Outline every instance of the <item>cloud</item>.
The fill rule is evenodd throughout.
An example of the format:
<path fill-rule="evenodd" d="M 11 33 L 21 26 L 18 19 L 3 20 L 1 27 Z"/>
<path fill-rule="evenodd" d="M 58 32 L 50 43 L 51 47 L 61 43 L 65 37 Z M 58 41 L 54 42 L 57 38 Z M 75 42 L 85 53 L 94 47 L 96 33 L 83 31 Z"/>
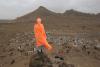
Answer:
<path fill-rule="evenodd" d="M 40 6 L 44 6 L 49 9 L 56 12 L 64 12 L 65 10 L 74 9 L 78 10 L 79 11 L 91 13 L 100 13 L 100 0 L 0 0 L 0 17 L 1 19 L 5 18 L 3 19 L 16 18 L 18 16 L 20 16 L 32 11 L 36 9 Z"/>
<path fill-rule="evenodd" d="M 100 0 L 76 0 L 78 1 L 74 0 L 71 0 L 71 4 L 72 8 L 83 12 L 94 13 L 100 13 L 100 7 L 99 9 L 100 5 Z"/>
<path fill-rule="evenodd" d="M 5 18 L 3 19 L 8 19 L 12 18 L 12 19 L 16 17 L 24 14 L 30 11 L 33 6 L 32 4 L 36 1 L 34 0 L 29 0 L 31 1 L 27 0 L 0 0 L 0 17 L 1 19 Z"/>

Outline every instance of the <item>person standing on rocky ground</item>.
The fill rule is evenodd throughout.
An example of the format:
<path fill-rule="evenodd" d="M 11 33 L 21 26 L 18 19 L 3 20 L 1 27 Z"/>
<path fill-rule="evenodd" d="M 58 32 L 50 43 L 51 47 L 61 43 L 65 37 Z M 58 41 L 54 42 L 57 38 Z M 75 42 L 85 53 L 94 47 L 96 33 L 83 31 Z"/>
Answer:
<path fill-rule="evenodd" d="M 37 19 L 34 25 L 34 33 L 36 42 L 35 49 L 34 47 L 35 51 L 39 52 L 43 52 L 44 48 L 48 49 L 49 50 L 53 49 L 52 48 L 51 45 L 49 45 L 46 39 L 47 39 L 47 38 L 44 28 L 43 24 L 40 22 L 42 21 L 41 18 L 37 18 Z"/>

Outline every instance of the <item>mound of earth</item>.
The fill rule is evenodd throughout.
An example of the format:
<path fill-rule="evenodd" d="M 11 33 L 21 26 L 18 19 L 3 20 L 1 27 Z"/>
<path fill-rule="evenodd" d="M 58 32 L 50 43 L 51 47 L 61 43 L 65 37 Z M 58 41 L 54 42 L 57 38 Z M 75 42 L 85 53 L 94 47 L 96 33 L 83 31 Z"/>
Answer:
<path fill-rule="evenodd" d="M 49 57 L 48 59 L 48 56 L 46 54 L 42 53 L 37 53 L 33 55 L 30 60 L 29 67 L 53 67 L 51 61 Z"/>

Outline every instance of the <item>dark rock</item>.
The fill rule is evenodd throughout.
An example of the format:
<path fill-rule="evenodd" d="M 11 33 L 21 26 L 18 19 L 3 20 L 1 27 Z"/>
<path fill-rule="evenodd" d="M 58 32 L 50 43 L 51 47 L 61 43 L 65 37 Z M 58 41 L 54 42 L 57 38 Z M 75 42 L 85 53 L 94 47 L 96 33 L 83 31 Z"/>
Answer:
<path fill-rule="evenodd" d="M 55 56 L 55 58 L 59 58 L 59 56 Z"/>
<path fill-rule="evenodd" d="M 29 67 L 52 67 L 52 62 L 51 64 L 50 58 L 48 58 L 46 54 L 42 53 L 36 53 L 38 54 L 34 54 L 30 59 Z"/>
<path fill-rule="evenodd" d="M 12 52 L 8 55 L 11 56 L 15 53 Z"/>
<path fill-rule="evenodd" d="M 64 62 L 62 63 L 61 64 L 60 62 L 59 67 L 75 67 L 74 64 L 68 64 Z"/>
<path fill-rule="evenodd" d="M 64 58 L 59 56 L 55 56 L 56 59 L 59 58 L 57 59 L 64 60 Z"/>
<path fill-rule="evenodd" d="M 100 51 L 100 45 L 96 45 L 95 47 L 94 45 L 94 49 Z"/>
<path fill-rule="evenodd" d="M 15 60 L 13 60 L 12 59 L 11 64 L 14 64 L 15 62 Z"/>
<path fill-rule="evenodd" d="M 88 55 L 90 54 L 90 51 L 87 51 Z"/>

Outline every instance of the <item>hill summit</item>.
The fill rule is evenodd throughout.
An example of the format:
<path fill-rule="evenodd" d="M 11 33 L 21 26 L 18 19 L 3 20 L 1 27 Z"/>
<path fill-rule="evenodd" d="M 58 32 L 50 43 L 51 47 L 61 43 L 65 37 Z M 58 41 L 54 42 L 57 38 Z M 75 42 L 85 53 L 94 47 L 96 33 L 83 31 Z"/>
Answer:
<path fill-rule="evenodd" d="M 52 11 L 51 11 L 46 8 L 42 6 L 39 7 L 39 8 L 34 11 L 20 17 L 16 17 L 18 18 L 14 21 L 19 22 L 31 22 L 36 21 L 34 20 L 38 17 L 40 17 L 45 21 L 47 19 L 52 19 L 50 20 L 57 19 L 58 17 L 58 21 L 60 17 L 60 19 L 64 19 L 70 17 L 78 17 L 76 18 L 80 17 L 78 18 L 83 17 L 81 18 L 86 17 L 87 18 L 88 17 L 89 18 L 94 17 L 98 18 L 96 17 L 100 15 L 91 14 L 85 13 L 84 13 L 71 9 L 72 10 L 67 10 L 63 13 L 56 13 Z"/>

